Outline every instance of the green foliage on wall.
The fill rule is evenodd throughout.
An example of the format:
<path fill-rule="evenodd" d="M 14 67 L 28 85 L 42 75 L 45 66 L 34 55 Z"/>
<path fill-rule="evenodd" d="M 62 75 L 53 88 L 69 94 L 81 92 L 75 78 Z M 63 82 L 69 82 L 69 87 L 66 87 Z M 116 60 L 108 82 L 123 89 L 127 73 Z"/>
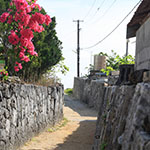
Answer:
<path fill-rule="evenodd" d="M 100 52 L 99 55 L 106 56 L 106 65 L 107 65 L 106 69 L 102 69 L 101 71 L 107 74 L 108 76 L 110 72 L 113 71 L 119 70 L 119 65 L 126 64 L 134 64 L 135 62 L 135 58 L 131 55 L 126 56 L 122 56 L 122 57 L 118 55 L 115 51 L 112 50 L 111 52 L 113 53 L 110 55 L 109 55 L 106 53 Z"/>

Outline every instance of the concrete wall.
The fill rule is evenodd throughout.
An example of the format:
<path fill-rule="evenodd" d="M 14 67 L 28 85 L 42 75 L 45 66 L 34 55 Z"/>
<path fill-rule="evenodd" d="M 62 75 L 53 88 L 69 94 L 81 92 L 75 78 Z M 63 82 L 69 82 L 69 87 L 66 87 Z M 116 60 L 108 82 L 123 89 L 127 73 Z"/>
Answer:
<path fill-rule="evenodd" d="M 63 86 L 49 87 L 45 87 L 39 86 L 8 83 L 8 84 L 4 83 L 0 83 L 0 150 L 15 150 L 15 149 L 33 136 L 40 132 L 42 130 L 49 125 L 53 125 L 61 120 L 63 116 Z"/>
<path fill-rule="evenodd" d="M 136 59 L 135 68 L 136 70 L 145 69 L 149 69 L 150 71 L 150 40 L 149 42 L 150 38 L 150 17 L 140 28 L 137 32 L 136 35 Z"/>

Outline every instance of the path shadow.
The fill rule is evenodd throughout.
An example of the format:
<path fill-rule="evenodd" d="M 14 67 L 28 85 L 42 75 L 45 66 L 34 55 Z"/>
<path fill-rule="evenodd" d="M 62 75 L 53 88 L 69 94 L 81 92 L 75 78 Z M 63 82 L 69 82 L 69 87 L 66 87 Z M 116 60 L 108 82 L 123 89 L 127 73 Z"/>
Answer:
<path fill-rule="evenodd" d="M 89 121 L 82 121 L 81 123 L 80 121 L 80 126 L 78 127 L 76 131 L 75 131 L 65 139 L 65 142 L 61 144 L 58 144 L 56 148 L 54 149 L 45 149 L 48 150 L 91 150 L 92 148 L 93 143 L 94 139 L 94 135 L 96 126 L 96 122 L 92 121 L 91 122 Z"/>
<path fill-rule="evenodd" d="M 86 104 L 78 100 L 67 95 L 65 95 L 64 100 L 64 104 L 65 106 L 70 108 L 81 115 L 82 116 L 97 117 L 98 113 L 95 109 L 94 111 L 94 108 L 88 108 L 90 107 Z"/>

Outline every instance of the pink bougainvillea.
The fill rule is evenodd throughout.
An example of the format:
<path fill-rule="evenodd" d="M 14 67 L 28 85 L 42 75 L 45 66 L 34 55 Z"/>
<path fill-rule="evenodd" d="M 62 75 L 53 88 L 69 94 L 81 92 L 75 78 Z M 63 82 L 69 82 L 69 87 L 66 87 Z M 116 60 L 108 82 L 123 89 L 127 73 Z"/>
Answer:
<path fill-rule="evenodd" d="M 12 0 L 10 4 L 10 9 L 9 7 L 8 12 L 4 12 L 0 17 L 0 22 L 3 23 L 8 24 L 13 27 L 9 29 L 12 29 L 9 31 L 8 40 L 10 44 L 12 44 L 16 54 L 16 62 L 14 68 L 14 69 L 17 73 L 21 68 L 22 70 L 22 61 L 25 62 L 29 62 L 30 60 L 30 56 L 38 56 L 38 55 L 33 44 L 32 39 L 34 38 L 34 34 L 32 33 L 36 32 L 40 33 L 40 32 L 44 31 L 44 29 L 43 24 L 48 25 L 50 24 L 52 20 L 51 19 L 49 15 L 43 15 L 41 12 L 40 14 L 41 8 L 37 3 L 36 4 L 37 0 Z"/>
<path fill-rule="evenodd" d="M 6 12 L 2 14 L 0 18 L 0 22 L 4 23 L 9 15 L 10 14 Z"/>
<path fill-rule="evenodd" d="M 18 44 L 20 39 L 19 38 L 15 32 L 16 31 L 11 31 L 10 35 L 8 37 L 9 42 L 13 45 L 17 45 Z"/>

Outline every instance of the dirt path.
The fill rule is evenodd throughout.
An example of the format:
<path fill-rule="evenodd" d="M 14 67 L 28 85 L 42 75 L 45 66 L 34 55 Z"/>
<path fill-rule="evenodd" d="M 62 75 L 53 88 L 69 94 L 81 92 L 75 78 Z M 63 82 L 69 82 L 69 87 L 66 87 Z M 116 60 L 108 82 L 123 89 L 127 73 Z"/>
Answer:
<path fill-rule="evenodd" d="M 51 133 L 47 131 L 46 131 L 42 133 L 38 136 L 33 138 L 31 141 L 26 143 L 20 150 L 91 150 L 91 146 L 93 143 L 94 134 L 96 126 L 96 120 L 97 112 L 91 109 L 90 109 L 84 104 L 79 101 L 75 100 L 71 100 L 68 96 L 65 96 L 64 116 L 70 121 L 63 127 L 56 131 Z"/>

